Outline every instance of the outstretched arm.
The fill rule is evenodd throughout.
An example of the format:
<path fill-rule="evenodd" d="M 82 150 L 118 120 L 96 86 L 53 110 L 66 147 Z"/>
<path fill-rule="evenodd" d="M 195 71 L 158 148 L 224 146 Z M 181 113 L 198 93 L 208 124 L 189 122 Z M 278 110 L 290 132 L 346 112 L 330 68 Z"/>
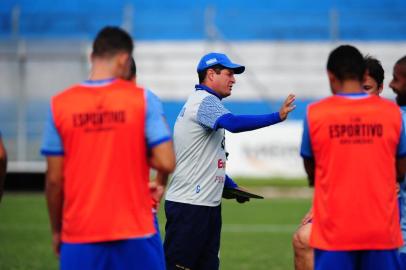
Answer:
<path fill-rule="evenodd" d="M 294 94 L 289 94 L 285 101 L 281 107 L 279 112 L 281 120 L 283 121 L 287 118 L 288 114 L 296 108 L 296 105 L 293 104 L 296 98 Z"/>
<path fill-rule="evenodd" d="M 289 113 L 295 109 L 295 105 L 293 105 L 294 99 L 295 101 L 295 96 L 291 94 L 287 98 L 283 104 L 279 112 L 275 112 L 270 114 L 258 115 L 235 115 L 231 113 L 225 114 L 219 117 L 215 125 L 215 129 L 223 128 L 231 132 L 235 133 L 253 130 L 269 126 L 280 122 L 286 119 Z"/>

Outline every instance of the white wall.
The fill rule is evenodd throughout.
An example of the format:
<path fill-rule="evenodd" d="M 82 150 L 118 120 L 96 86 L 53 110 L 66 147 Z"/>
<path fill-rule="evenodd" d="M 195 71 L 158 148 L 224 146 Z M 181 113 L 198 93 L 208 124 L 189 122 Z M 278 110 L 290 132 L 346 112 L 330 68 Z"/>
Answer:
<path fill-rule="evenodd" d="M 227 45 L 217 43 L 191 42 L 140 42 L 136 44 L 135 56 L 138 66 L 139 82 L 155 91 L 164 99 L 185 99 L 197 81 L 196 66 L 201 56 L 206 53 L 212 51 L 224 52 L 229 55 L 232 60 L 246 66 L 246 73 L 237 76 L 237 83 L 234 88 L 231 99 L 258 99 L 264 96 L 271 99 L 279 99 L 285 96 L 290 92 L 296 93 L 299 98 L 316 98 L 329 95 L 329 90 L 325 68 L 329 52 L 339 44 L 315 42 L 296 43 L 288 42 L 237 42 Z M 396 60 L 405 55 L 406 43 L 348 42 L 358 47 L 362 53 L 374 56 L 381 60 L 386 74 L 384 96 L 393 97 L 387 86 L 391 78 L 392 67 Z"/>
<path fill-rule="evenodd" d="M 272 176 L 295 177 L 304 177 L 305 173 L 303 167 L 302 160 L 299 153 L 302 131 L 302 121 L 287 121 L 282 123 L 254 131 L 234 134 L 227 132 L 226 137 L 226 150 L 230 153 L 227 164 L 227 173 L 231 176 L 266 177 Z"/>

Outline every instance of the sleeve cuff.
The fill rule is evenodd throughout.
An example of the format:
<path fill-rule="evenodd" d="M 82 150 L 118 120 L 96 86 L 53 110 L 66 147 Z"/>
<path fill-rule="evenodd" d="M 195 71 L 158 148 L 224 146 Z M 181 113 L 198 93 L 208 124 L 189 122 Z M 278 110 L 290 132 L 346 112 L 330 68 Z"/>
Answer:
<path fill-rule="evenodd" d="M 238 187 L 237 183 L 235 183 L 227 174 L 225 177 L 225 182 L 224 187 L 227 188 L 236 188 Z"/>
<path fill-rule="evenodd" d="M 41 150 L 41 154 L 44 156 L 63 156 L 64 154 L 64 152 L 62 151 L 55 151 L 45 150 Z"/>
<path fill-rule="evenodd" d="M 221 118 L 222 120 L 224 116 L 232 116 L 232 113 L 228 113 L 224 114 L 219 117 L 218 117 L 213 126 L 213 130 L 217 131 L 216 130 L 220 127 L 218 127 L 219 123 L 220 120 L 221 122 Z"/>
<path fill-rule="evenodd" d="M 171 140 L 173 139 L 169 136 L 166 137 L 164 137 L 156 141 L 152 142 L 148 144 L 148 148 L 150 148 L 150 149 L 158 145 Z"/>
<path fill-rule="evenodd" d="M 275 118 L 278 123 L 281 122 L 282 122 L 282 120 L 280 116 L 280 113 L 279 112 L 275 112 Z"/>
<path fill-rule="evenodd" d="M 313 159 L 313 156 L 310 154 L 301 152 L 300 154 L 302 158 L 311 159 Z"/>

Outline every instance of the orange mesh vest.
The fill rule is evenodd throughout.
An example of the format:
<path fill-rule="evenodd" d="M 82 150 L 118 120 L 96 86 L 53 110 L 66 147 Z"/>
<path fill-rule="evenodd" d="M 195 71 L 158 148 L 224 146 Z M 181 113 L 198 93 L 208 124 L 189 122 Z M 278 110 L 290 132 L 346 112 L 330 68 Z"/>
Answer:
<path fill-rule="evenodd" d="M 64 151 L 64 195 L 62 241 L 75 243 L 105 241 L 147 236 L 155 232 L 151 210 L 151 198 L 148 187 L 149 169 L 146 156 L 147 152 L 145 133 L 145 121 L 146 107 L 143 89 L 139 89 L 132 83 L 120 80 L 116 80 L 105 86 L 97 87 L 75 86 L 52 98 L 52 109 L 55 125 L 62 139 Z"/>
<path fill-rule="evenodd" d="M 358 99 L 352 99 L 339 96 L 332 96 L 309 106 L 307 114 L 309 133 L 316 166 L 315 175 L 315 191 L 313 204 L 314 214 L 313 224 L 310 241 L 312 247 L 327 250 L 354 250 L 393 249 L 402 245 L 396 189 L 396 170 L 395 166 L 397 149 L 400 137 L 402 119 L 400 110 L 394 103 L 375 96 Z"/>

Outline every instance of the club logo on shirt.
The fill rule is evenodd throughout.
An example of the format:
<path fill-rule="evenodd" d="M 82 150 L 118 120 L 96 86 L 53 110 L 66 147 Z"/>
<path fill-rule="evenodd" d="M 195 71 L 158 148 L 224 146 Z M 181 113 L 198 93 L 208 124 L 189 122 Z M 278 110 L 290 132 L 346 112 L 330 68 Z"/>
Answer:
<path fill-rule="evenodd" d="M 382 137 L 384 133 L 383 125 L 379 123 L 366 123 L 362 122 L 360 118 L 352 118 L 349 123 L 331 124 L 328 128 L 329 135 L 330 139 L 339 139 L 341 144 L 366 144 L 373 143 L 373 139 Z"/>
<path fill-rule="evenodd" d="M 200 193 L 201 189 L 200 185 L 197 185 L 196 188 L 196 193 Z"/>
<path fill-rule="evenodd" d="M 117 111 L 99 111 L 93 112 L 77 113 L 72 115 L 73 127 L 78 128 L 83 128 L 87 131 L 102 131 L 112 129 L 114 124 L 121 124 L 126 122 L 126 114 L 124 110 Z"/>
<path fill-rule="evenodd" d="M 186 107 L 183 107 L 179 114 L 177 118 L 179 118 L 183 117 L 185 113 Z"/>

